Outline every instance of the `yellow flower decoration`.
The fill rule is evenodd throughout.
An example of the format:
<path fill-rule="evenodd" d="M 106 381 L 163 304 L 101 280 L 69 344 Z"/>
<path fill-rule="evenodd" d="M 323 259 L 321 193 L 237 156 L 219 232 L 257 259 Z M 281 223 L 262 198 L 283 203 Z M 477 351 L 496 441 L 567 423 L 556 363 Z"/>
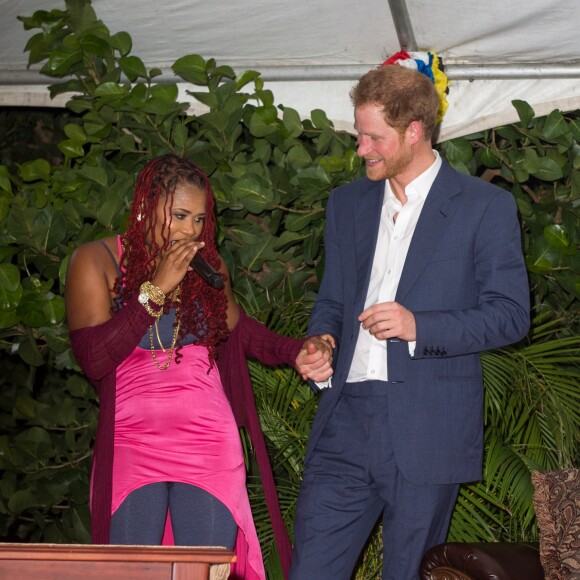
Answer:
<path fill-rule="evenodd" d="M 382 66 L 395 64 L 415 69 L 429 77 L 434 84 L 436 90 L 439 96 L 439 104 L 437 118 L 437 122 L 440 123 L 448 108 L 447 96 L 449 92 L 449 85 L 447 77 L 444 72 L 443 62 L 434 51 L 420 52 L 408 52 L 402 51 L 395 54 L 385 61 Z"/>

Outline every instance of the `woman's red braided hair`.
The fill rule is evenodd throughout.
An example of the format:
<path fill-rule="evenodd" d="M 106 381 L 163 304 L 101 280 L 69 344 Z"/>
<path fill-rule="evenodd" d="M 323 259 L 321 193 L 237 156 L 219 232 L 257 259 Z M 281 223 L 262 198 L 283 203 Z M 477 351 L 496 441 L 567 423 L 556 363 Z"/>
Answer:
<path fill-rule="evenodd" d="M 122 304 L 137 293 L 142 283 L 151 279 L 155 271 L 155 257 L 169 246 L 168 228 L 163 228 L 162 245 L 158 245 L 153 233 L 157 224 L 157 207 L 160 202 L 170 211 L 173 203 L 173 197 L 176 187 L 183 184 L 191 184 L 206 192 L 206 214 L 203 230 L 198 240 L 204 242 L 203 257 L 218 271 L 221 263 L 215 243 L 215 232 L 214 197 L 207 177 L 195 163 L 173 154 L 168 154 L 156 158 L 147 163 L 138 175 L 126 231 L 122 236 L 123 252 L 121 263 L 123 276 L 116 281 L 115 290 Z M 213 289 L 195 272 L 189 270 L 181 284 L 180 328 L 179 339 L 191 333 L 196 337 L 195 343 L 209 347 L 211 361 L 215 359 L 215 346 L 229 334 L 226 319 L 227 300 L 223 289 Z M 181 356 L 178 347 L 176 362 Z M 151 246 L 146 242 L 152 239 Z"/>

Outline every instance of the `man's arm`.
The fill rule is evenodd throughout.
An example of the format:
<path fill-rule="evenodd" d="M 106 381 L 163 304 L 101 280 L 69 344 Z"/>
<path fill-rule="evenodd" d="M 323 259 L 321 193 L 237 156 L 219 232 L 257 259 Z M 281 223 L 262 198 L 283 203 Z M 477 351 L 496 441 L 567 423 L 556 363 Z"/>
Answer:
<path fill-rule="evenodd" d="M 308 330 L 308 335 L 331 335 L 337 342 L 341 335 L 343 320 L 343 304 L 342 287 L 343 267 L 338 242 L 335 207 L 335 196 L 331 195 L 327 206 L 324 238 L 325 252 L 325 269 L 316 300 L 310 319 Z"/>

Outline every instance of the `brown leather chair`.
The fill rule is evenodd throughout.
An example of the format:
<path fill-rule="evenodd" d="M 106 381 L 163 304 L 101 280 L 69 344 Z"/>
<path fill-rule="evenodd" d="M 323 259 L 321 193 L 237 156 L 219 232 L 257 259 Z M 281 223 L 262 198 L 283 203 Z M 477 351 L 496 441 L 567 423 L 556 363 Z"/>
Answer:
<path fill-rule="evenodd" d="M 537 543 L 468 543 L 450 542 L 435 546 L 426 552 L 420 567 L 420 580 L 544 580 L 544 574 L 539 555 L 539 547 Z"/>

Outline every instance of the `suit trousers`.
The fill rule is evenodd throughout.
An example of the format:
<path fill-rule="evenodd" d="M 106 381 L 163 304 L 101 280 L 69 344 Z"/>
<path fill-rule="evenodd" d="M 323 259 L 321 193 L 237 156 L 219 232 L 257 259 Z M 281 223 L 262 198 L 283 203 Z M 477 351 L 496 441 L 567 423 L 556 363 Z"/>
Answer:
<path fill-rule="evenodd" d="M 295 541 L 290 580 L 349 580 L 366 542 L 382 514 L 383 538 L 383 580 L 416 580 L 422 555 L 432 546 L 444 541 L 460 484 L 418 485 L 407 480 L 398 468 L 391 441 L 387 392 L 390 384 L 379 381 L 367 381 L 362 383 L 347 383 L 305 466 L 294 528 Z"/>

